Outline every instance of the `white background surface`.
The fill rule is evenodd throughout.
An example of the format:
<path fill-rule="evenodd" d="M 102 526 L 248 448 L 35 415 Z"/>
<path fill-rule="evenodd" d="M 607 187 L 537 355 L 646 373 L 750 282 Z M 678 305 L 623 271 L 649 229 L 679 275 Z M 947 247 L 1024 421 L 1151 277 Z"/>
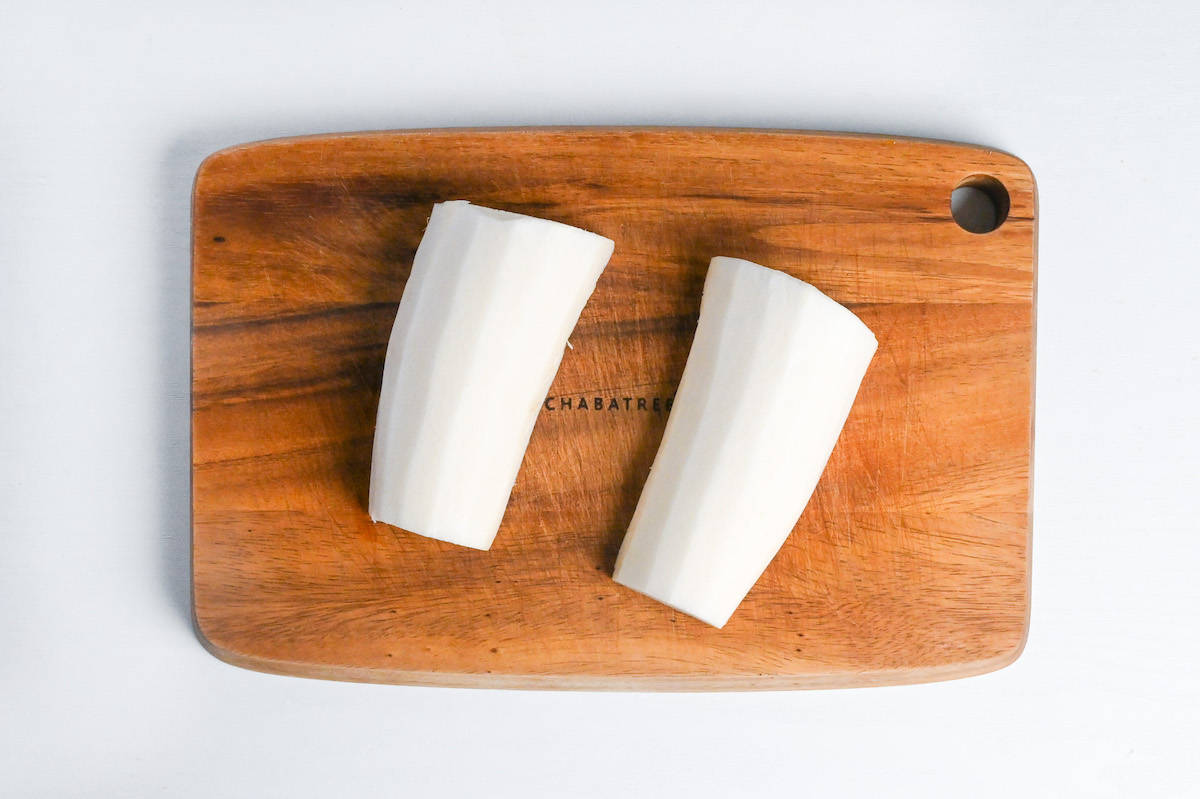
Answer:
<path fill-rule="evenodd" d="M 1200 17 L 1194 4 L 971 3 L 737 3 L 401 2 L 131 2 L 67 5 L 0 0 L 0 796 L 314 796 L 1174 796 L 1197 795 L 1198 675 L 1200 374 L 1196 203 L 1200 174 Z M 928 686 L 824 692 L 705 695 L 630 695 L 449 690 L 342 684 L 261 675 L 222 664 L 200 648 L 187 622 L 188 470 L 188 207 L 191 176 L 203 155 L 226 145 L 269 136 L 355 129 L 552 123 L 660 123 L 817 128 L 917 135 L 989 144 L 1026 158 L 1039 180 L 1041 200 L 1033 630 L 1018 663 L 992 675 Z"/>

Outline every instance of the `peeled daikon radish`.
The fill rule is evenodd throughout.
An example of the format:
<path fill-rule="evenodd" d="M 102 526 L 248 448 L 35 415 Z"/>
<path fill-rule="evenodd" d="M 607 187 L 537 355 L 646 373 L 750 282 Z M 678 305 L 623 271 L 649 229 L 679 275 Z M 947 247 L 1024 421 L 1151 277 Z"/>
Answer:
<path fill-rule="evenodd" d="M 663 439 L 617 560 L 614 580 L 716 627 L 723 627 L 790 534 L 816 486 L 847 417 L 878 341 L 856 316 L 812 286 L 783 273 L 743 260 L 713 257 L 705 283 L 698 326 Z"/>
<path fill-rule="evenodd" d="M 612 240 L 560 223 L 453 201 L 435 205 L 401 300 L 388 345 L 374 441 L 369 503 L 371 518 L 428 537 L 479 549 L 489 549 L 497 532 L 537 416 L 565 351 L 563 347 L 611 254 Z"/>

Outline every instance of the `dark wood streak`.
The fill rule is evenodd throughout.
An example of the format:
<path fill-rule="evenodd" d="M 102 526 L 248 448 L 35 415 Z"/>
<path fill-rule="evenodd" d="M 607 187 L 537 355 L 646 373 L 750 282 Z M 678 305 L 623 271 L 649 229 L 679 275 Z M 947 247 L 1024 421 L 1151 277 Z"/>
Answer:
<path fill-rule="evenodd" d="M 352 314 L 383 313 L 390 318 L 394 316 L 397 305 L 394 301 L 362 304 L 332 306 L 295 314 L 284 314 L 252 318 L 243 318 L 217 322 L 199 323 L 193 325 L 194 332 L 210 333 L 215 332 L 236 333 L 249 332 L 254 328 L 290 324 L 302 325 L 315 321 L 332 319 L 339 316 Z M 221 303 L 208 303 L 207 308 Z"/>

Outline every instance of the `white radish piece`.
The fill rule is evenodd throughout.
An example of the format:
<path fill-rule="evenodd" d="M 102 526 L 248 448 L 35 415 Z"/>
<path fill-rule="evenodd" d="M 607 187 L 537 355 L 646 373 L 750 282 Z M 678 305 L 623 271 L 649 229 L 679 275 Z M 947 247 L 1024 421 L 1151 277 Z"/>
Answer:
<path fill-rule="evenodd" d="M 565 343 L 615 247 L 607 238 L 559 223 L 454 201 L 435 205 L 401 300 L 388 345 L 375 433 L 369 500 L 370 518 L 428 537 L 478 549 L 489 549 L 497 533 L 537 416 L 563 356 Z"/>
<path fill-rule="evenodd" d="M 841 431 L 878 343 L 872 333 L 854 314 L 802 280 L 744 260 L 713 257 L 705 284 L 698 327 L 660 447 L 617 559 L 614 580 L 716 627 L 723 627 L 790 534 L 814 490 Z"/>

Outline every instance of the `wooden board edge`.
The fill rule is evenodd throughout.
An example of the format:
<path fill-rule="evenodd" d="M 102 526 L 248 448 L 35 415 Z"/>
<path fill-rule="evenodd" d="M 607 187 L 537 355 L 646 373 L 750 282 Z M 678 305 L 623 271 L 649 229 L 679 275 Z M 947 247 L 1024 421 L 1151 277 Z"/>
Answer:
<path fill-rule="evenodd" d="M 1005 150 L 985 145 L 928 137 L 845 131 L 727 126 L 617 125 L 548 125 L 532 126 L 437 127 L 404 129 L 376 129 L 321 133 L 276 137 L 239 143 L 215 151 L 204 158 L 198 167 L 193 184 L 193 205 L 202 176 L 223 158 L 262 146 L 285 146 L 293 143 L 366 137 L 384 137 L 402 135 L 454 136 L 467 134 L 576 133 L 602 134 L 658 133 L 705 134 L 747 134 L 853 140 L 887 141 L 916 144 L 926 144 L 985 153 L 999 157 L 1027 174 L 1031 183 L 1035 206 L 1037 198 L 1036 178 L 1029 164 L 1019 157 Z"/>
<path fill-rule="evenodd" d="M 337 681 L 427 687 L 487 689 L 609 692 L 726 692 L 811 690 L 898 686 L 946 681 L 981 675 L 1000 670 L 1014 663 L 1023 653 L 1028 637 L 1028 614 L 1021 639 L 1009 650 L 987 659 L 925 668 L 805 675 L 746 675 L 681 677 L 654 675 L 636 676 L 472 673 L 393 670 L 287 661 L 236 652 L 217 643 L 204 631 L 202 621 L 193 613 L 193 629 L 202 646 L 217 659 L 236 667 L 273 675 Z"/>
<path fill-rule="evenodd" d="M 1021 161 L 1027 171 L 1031 183 L 1032 219 L 1030 266 L 1032 284 L 1030 301 L 1031 309 L 1030 343 L 1029 410 L 1028 497 L 1026 524 L 1024 605 L 1025 609 L 1021 642 L 1013 658 L 1014 662 L 1021 655 L 1028 641 L 1032 612 L 1032 589 L 1034 509 L 1036 453 L 1037 367 L 1039 260 L 1039 231 L 1040 209 L 1039 191 L 1035 175 L 1026 162 Z"/>

